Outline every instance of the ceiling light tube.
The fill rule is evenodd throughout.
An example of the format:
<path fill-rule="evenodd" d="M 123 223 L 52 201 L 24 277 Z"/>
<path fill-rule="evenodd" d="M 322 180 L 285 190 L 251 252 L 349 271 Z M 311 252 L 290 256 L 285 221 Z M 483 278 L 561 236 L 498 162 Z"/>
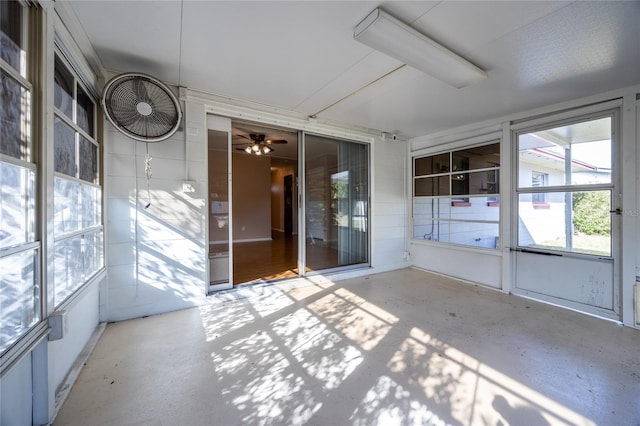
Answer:
<path fill-rule="evenodd" d="M 394 58 L 399 60 L 408 65 L 426 73 L 456 88 L 461 88 L 486 78 L 488 73 L 446 48 L 377 7 L 354 28 L 354 39 Z"/>

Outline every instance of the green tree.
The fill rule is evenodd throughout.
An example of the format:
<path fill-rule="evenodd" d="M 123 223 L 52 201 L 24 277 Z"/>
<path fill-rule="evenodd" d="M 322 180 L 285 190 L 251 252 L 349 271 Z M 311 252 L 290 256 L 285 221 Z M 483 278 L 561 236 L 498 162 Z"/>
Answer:
<path fill-rule="evenodd" d="M 587 192 L 577 192 L 573 194 L 573 220 L 575 231 L 588 235 L 610 235 L 610 205 L 609 192 L 605 191 L 589 191 Z"/>

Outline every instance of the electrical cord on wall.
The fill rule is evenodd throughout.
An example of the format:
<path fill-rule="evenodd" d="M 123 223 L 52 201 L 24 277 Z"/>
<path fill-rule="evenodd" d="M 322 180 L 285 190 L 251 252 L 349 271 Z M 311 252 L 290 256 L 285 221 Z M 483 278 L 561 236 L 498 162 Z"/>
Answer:
<path fill-rule="evenodd" d="M 138 214 L 139 192 L 138 184 L 137 163 L 137 143 L 134 142 L 133 168 L 134 172 L 135 205 L 134 224 L 135 264 L 135 296 L 138 297 L 139 283 L 139 261 L 138 238 Z"/>

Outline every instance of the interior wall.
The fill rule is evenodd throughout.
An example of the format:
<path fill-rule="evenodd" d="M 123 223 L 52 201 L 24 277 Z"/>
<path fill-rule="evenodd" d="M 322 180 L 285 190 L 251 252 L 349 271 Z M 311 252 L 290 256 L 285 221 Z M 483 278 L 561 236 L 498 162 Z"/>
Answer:
<path fill-rule="evenodd" d="M 233 196 L 232 200 L 233 236 L 234 242 L 266 240 L 271 239 L 271 181 L 270 158 L 266 156 L 259 156 L 233 152 L 232 164 L 232 180 Z"/>
<path fill-rule="evenodd" d="M 392 270 L 407 267 L 409 264 L 405 253 L 408 249 L 406 235 L 406 171 L 405 167 L 407 151 L 407 141 L 393 141 L 376 139 L 371 148 L 372 165 L 371 176 L 371 209 L 370 213 L 372 222 L 371 235 L 372 246 L 371 263 L 376 271 Z"/>
<path fill-rule="evenodd" d="M 32 376 L 32 354 L 30 353 L 23 358 L 4 376 L 0 382 L 0 425 L 28 425 L 32 424 L 33 399 Z"/>
<path fill-rule="evenodd" d="M 284 198 L 284 178 L 288 175 L 293 175 L 293 213 L 292 217 L 293 223 L 293 235 L 297 234 L 298 230 L 297 200 L 298 190 L 296 184 L 296 170 L 294 165 L 285 166 L 280 165 L 276 166 L 272 166 L 271 177 L 271 228 L 280 232 L 284 232 L 284 215 L 285 211 Z"/>
<path fill-rule="evenodd" d="M 68 373 L 72 368 L 77 359 L 99 324 L 99 314 L 96 308 L 99 303 L 99 292 L 100 282 L 94 282 L 82 292 L 81 296 L 74 300 L 71 306 L 65 308 L 65 333 L 62 339 L 49 342 L 48 348 L 49 368 L 51 380 L 50 387 L 50 393 L 55 394 L 65 380 Z"/>
<path fill-rule="evenodd" d="M 207 237 L 205 224 L 207 195 L 206 134 L 204 127 L 205 114 L 202 105 L 192 105 L 185 110 L 185 126 L 191 132 L 178 132 L 168 140 L 148 145 L 152 171 L 148 193 L 144 167 L 147 145 L 124 136 L 105 120 L 104 160 L 106 211 L 106 263 L 108 275 L 108 292 L 107 321 L 116 321 L 196 306 L 205 302 L 205 258 Z M 182 182 L 186 179 L 194 183 L 195 192 L 184 192 Z"/>

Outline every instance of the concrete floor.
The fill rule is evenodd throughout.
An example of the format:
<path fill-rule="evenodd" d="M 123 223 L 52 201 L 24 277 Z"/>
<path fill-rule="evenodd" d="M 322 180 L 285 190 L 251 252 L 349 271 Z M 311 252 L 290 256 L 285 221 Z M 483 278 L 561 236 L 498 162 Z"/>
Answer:
<path fill-rule="evenodd" d="M 339 282 L 291 283 L 239 289 L 213 297 L 207 306 L 109 325 L 56 418 L 55 425 L 273 425 L 296 424 L 331 425 L 419 424 L 454 425 L 536 425 L 559 424 L 640 425 L 640 332 L 589 316 L 480 288 L 417 270 L 403 270 Z"/>

